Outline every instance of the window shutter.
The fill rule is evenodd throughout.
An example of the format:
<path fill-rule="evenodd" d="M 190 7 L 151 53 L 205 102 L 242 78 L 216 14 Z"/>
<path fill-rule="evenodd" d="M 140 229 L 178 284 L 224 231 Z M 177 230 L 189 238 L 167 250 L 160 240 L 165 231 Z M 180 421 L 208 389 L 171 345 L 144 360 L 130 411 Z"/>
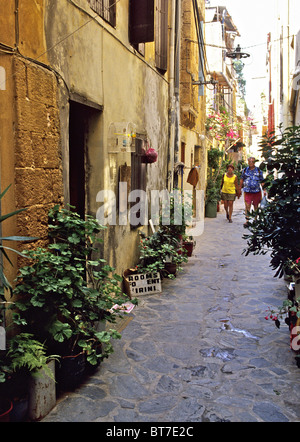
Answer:
<path fill-rule="evenodd" d="M 168 0 L 157 0 L 157 22 L 155 44 L 155 62 L 157 68 L 163 71 L 167 71 L 168 61 Z"/>
<path fill-rule="evenodd" d="M 129 7 L 129 40 L 131 44 L 136 44 L 141 43 L 150 42 L 154 41 L 154 0 L 130 0 Z"/>

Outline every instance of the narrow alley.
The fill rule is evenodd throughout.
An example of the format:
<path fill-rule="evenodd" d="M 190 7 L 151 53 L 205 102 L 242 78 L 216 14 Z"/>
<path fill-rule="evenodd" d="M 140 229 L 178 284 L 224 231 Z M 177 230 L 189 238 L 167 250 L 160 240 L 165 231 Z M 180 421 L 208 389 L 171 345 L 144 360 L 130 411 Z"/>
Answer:
<path fill-rule="evenodd" d="M 52 411 L 43 421 L 50 422 L 299 422 L 300 373 L 289 345 L 289 331 L 285 324 L 278 330 L 273 322 L 264 320 L 268 306 L 280 306 L 287 295 L 287 283 L 282 279 L 274 278 L 267 256 L 245 256 L 241 254 L 245 247 L 243 221 L 243 202 L 241 198 L 235 204 L 232 224 L 228 223 L 223 212 L 218 213 L 217 219 L 205 218 L 205 232 L 198 240 L 193 255 L 175 280 L 164 280 L 162 293 L 158 295 L 146 295 L 139 298 L 139 306 L 134 309 L 122 326 L 122 339 L 114 344 L 115 352 L 101 364 L 97 372 L 86 380 L 78 389 L 61 397 Z"/>

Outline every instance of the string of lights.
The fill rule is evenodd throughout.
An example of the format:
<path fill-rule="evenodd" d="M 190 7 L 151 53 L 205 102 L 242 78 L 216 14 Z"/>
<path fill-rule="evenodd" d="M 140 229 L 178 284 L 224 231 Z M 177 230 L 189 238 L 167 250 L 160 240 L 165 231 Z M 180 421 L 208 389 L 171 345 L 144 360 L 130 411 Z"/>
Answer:
<path fill-rule="evenodd" d="M 280 42 L 286 39 L 292 38 L 295 37 L 295 34 L 293 34 L 288 36 L 279 38 L 277 39 L 271 40 L 271 43 Z M 224 46 L 217 45 L 204 42 L 206 43 L 203 43 L 207 46 L 213 47 L 225 50 L 228 50 L 228 48 Z M 259 43 L 254 45 L 242 47 L 241 49 L 250 49 L 255 47 L 262 46 L 267 44 L 267 41 L 263 42 L 265 43 Z"/>

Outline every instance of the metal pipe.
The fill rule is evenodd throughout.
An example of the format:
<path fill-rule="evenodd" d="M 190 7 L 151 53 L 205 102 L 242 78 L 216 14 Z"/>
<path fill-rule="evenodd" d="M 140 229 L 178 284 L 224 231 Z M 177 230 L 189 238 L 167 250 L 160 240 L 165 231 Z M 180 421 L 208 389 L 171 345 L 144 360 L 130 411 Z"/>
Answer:
<path fill-rule="evenodd" d="M 175 37 L 176 15 L 176 6 L 177 0 L 171 0 L 171 13 L 170 36 L 170 44 L 169 67 L 169 131 L 169 140 L 168 159 L 167 182 L 167 189 L 172 191 L 173 187 L 173 180 L 174 158 L 175 127 L 175 99 L 174 95 L 175 85 Z"/>

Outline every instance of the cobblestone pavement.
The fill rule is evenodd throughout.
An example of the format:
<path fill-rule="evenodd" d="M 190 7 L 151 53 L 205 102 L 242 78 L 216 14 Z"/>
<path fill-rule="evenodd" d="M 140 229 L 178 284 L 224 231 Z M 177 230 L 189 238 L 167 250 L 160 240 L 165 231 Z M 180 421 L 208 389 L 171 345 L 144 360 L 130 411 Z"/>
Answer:
<path fill-rule="evenodd" d="M 268 256 L 245 256 L 241 254 L 246 244 L 242 237 L 244 231 L 243 203 L 240 199 L 235 204 L 232 224 L 228 223 L 223 212 L 219 213 L 217 219 L 205 219 L 205 231 L 198 240 L 193 256 L 175 280 L 164 280 L 162 294 L 141 296 L 139 305 L 131 314 L 120 341 L 115 342 L 115 353 L 103 362 L 96 373 L 90 377 L 76 390 L 61 397 L 56 406 L 43 421 L 48 422 L 211 422 L 300 422 L 300 373 L 289 345 L 289 331 L 285 325 L 278 330 L 273 323 L 264 319 L 267 307 L 281 305 L 287 294 L 286 282 L 273 276 Z"/>

